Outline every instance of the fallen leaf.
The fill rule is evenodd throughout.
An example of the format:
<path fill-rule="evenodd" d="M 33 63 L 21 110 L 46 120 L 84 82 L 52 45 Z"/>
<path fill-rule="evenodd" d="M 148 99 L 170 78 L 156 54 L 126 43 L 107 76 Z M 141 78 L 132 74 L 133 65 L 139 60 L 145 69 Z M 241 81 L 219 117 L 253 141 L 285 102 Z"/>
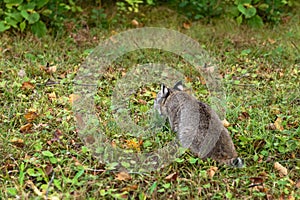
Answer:
<path fill-rule="evenodd" d="M 55 73 L 57 69 L 57 67 L 56 66 L 52 66 L 47 68 L 47 72 L 51 74 L 51 73 Z"/>
<path fill-rule="evenodd" d="M 223 119 L 222 122 L 223 126 L 227 128 L 228 126 L 229 128 L 230 124 L 226 119 Z"/>
<path fill-rule="evenodd" d="M 50 67 L 50 64 L 48 63 L 47 62 L 46 66 L 40 66 L 40 68 L 41 70 L 46 72 L 47 73 L 51 74 L 56 72 L 57 68 L 55 65 Z"/>
<path fill-rule="evenodd" d="M 238 117 L 239 120 L 244 120 L 250 118 L 250 115 L 246 112 L 242 112 Z"/>
<path fill-rule="evenodd" d="M 218 170 L 218 167 L 212 166 L 208 169 L 207 168 L 207 172 L 206 170 L 208 176 L 211 178 L 213 178 L 213 177 Z"/>
<path fill-rule="evenodd" d="M 192 24 L 189 22 L 184 22 L 183 24 L 183 28 L 186 29 L 190 29 Z"/>
<path fill-rule="evenodd" d="M 138 141 L 135 139 L 131 139 L 129 140 L 125 140 L 126 144 L 126 147 L 132 149 L 136 149 L 134 150 L 140 151 L 140 148 L 143 142 L 142 140 Z"/>
<path fill-rule="evenodd" d="M 287 168 L 286 168 L 279 163 L 280 162 L 275 162 L 274 164 L 274 168 L 278 171 L 281 176 L 286 176 L 288 173 Z"/>
<path fill-rule="evenodd" d="M 15 138 L 10 141 L 10 142 L 14 145 L 18 147 L 23 148 L 25 145 L 23 140 L 21 139 L 20 139 Z"/>
<path fill-rule="evenodd" d="M 179 173 L 175 172 L 170 174 L 166 177 L 165 176 L 165 180 L 170 181 L 175 181 L 177 179 L 178 175 L 178 174 Z"/>
<path fill-rule="evenodd" d="M 139 185 L 131 185 L 126 187 L 125 187 L 121 189 L 122 192 L 127 191 L 128 192 L 137 190 L 138 186 Z"/>
<path fill-rule="evenodd" d="M 117 174 L 116 177 L 117 180 L 124 181 L 131 180 L 131 176 L 126 172 L 121 172 Z"/>
<path fill-rule="evenodd" d="M 139 27 L 139 22 L 137 20 L 133 19 L 131 22 L 132 25 L 136 27 Z"/>
<path fill-rule="evenodd" d="M 274 123 L 275 126 L 277 130 L 281 131 L 285 130 L 284 129 L 282 125 L 282 120 L 279 116 Z"/>
<path fill-rule="evenodd" d="M 264 178 L 262 177 L 251 177 L 250 179 L 251 183 L 250 187 L 252 185 L 262 185 L 264 182 Z"/>
<path fill-rule="evenodd" d="M 276 43 L 276 40 L 269 38 L 268 39 L 269 43 L 272 44 Z"/>
<path fill-rule="evenodd" d="M 37 114 L 35 109 L 30 109 L 27 111 L 28 112 L 24 114 L 24 118 L 28 121 L 26 122 L 31 122 L 35 119 L 37 118 L 38 114 Z"/>
<path fill-rule="evenodd" d="M 34 84 L 33 84 L 28 81 L 27 82 L 23 82 L 21 88 L 21 89 L 26 90 L 34 89 L 35 85 L 34 87 Z"/>
<path fill-rule="evenodd" d="M 33 125 L 30 123 L 28 123 L 20 127 L 20 132 L 23 133 L 28 133 L 31 129 Z"/>

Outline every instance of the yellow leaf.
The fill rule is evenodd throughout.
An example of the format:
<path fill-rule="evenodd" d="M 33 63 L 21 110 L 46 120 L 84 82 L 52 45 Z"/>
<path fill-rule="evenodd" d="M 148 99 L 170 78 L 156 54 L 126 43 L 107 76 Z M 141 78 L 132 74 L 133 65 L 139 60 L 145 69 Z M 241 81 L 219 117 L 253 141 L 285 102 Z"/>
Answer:
<path fill-rule="evenodd" d="M 275 126 L 277 130 L 281 131 L 285 130 L 284 129 L 282 125 L 282 120 L 279 116 L 274 123 Z"/>
<path fill-rule="evenodd" d="M 134 149 L 138 151 L 140 151 L 140 146 L 141 146 L 143 142 L 142 141 L 138 141 L 137 143 L 136 139 L 131 139 L 129 140 L 125 140 L 126 144 L 128 148 Z"/>

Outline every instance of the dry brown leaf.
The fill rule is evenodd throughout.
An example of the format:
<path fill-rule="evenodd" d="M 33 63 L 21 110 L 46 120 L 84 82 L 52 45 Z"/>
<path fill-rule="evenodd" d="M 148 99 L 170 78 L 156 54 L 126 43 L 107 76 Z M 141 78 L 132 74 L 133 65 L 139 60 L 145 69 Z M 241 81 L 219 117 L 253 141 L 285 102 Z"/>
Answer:
<path fill-rule="evenodd" d="M 19 139 L 15 138 L 10 141 L 13 145 L 14 145 L 18 147 L 23 148 L 24 146 L 25 145 L 23 140 L 21 139 Z"/>
<path fill-rule="evenodd" d="M 54 66 L 56 65 L 50 67 L 50 65 L 48 62 L 46 66 L 40 66 L 40 70 L 45 71 L 47 73 L 51 74 L 56 72 L 57 68 L 57 66 Z"/>
<path fill-rule="evenodd" d="M 274 164 L 274 168 L 278 171 L 281 176 L 285 176 L 289 173 L 288 172 L 287 168 L 286 168 L 279 163 L 280 162 L 275 162 Z"/>
<path fill-rule="evenodd" d="M 128 192 L 137 190 L 138 186 L 139 185 L 131 185 L 126 187 L 125 187 L 121 189 L 122 192 L 127 191 Z"/>
<path fill-rule="evenodd" d="M 27 113 L 24 114 L 24 118 L 28 121 L 26 122 L 31 122 L 38 117 L 38 114 L 37 114 L 35 109 L 29 109 Z"/>
<path fill-rule="evenodd" d="M 207 168 L 207 172 L 206 170 L 208 176 L 211 178 L 213 178 L 213 177 L 218 170 L 218 167 L 212 166 L 208 169 Z"/>
<path fill-rule="evenodd" d="M 176 172 L 172 173 L 165 177 L 165 180 L 169 181 L 173 181 L 177 179 L 178 175 L 178 174 L 179 173 Z"/>
<path fill-rule="evenodd" d="M 52 66 L 47 68 L 47 72 L 51 74 L 51 73 L 55 73 L 57 69 L 57 67 L 56 66 Z"/>
<path fill-rule="evenodd" d="M 269 43 L 272 44 L 276 43 L 276 40 L 269 38 L 268 39 Z"/>
<path fill-rule="evenodd" d="M 250 118 L 250 116 L 247 112 L 243 112 L 239 115 L 238 119 L 240 120 L 244 120 Z"/>
<path fill-rule="evenodd" d="M 252 184 L 258 185 L 262 185 L 264 182 L 264 178 L 262 177 L 251 177 L 250 180 Z"/>
<path fill-rule="evenodd" d="M 133 19 L 131 22 L 132 25 L 136 27 L 139 27 L 139 22 L 137 20 Z"/>
<path fill-rule="evenodd" d="M 224 127 L 226 127 L 226 128 L 230 126 L 230 123 L 225 119 L 223 119 L 222 122 Z"/>
<path fill-rule="evenodd" d="M 26 90 L 34 89 L 35 85 L 34 87 L 34 84 L 33 84 L 28 81 L 27 82 L 23 82 L 21 88 L 21 89 Z"/>
<path fill-rule="evenodd" d="M 20 127 L 20 132 L 23 133 L 28 133 L 31 129 L 33 125 L 30 123 L 28 123 Z"/>
<path fill-rule="evenodd" d="M 116 177 L 117 180 L 124 181 L 131 180 L 131 176 L 126 172 L 121 172 L 117 174 Z"/>
<path fill-rule="evenodd" d="M 189 22 L 184 22 L 183 24 L 183 28 L 186 29 L 190 29 L 192 24 Z"/>
<path fill-rule="evenodd" d="M 284 129 L 282 125 L 282 120 L 279 116 L 274 123 L 275 126 L 277 130 L 281 131 L 285 130 Z"/>

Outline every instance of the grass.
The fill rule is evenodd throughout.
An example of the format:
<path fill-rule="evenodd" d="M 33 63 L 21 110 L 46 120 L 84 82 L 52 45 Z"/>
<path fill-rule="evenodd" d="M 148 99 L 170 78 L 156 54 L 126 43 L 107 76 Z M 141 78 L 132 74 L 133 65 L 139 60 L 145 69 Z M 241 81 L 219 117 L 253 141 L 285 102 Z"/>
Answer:
<path fill-rule="evenodd" d="M 227 119 L 230 123 L 229 129 L 239 154 L 246 162 L 246 168 L 236 169 L 220 166 L 212 160 L 202 161 L 187 152 L 162 169 L 148 173 L 136 173 L 124 174 L 117 172 L 114 163 L 105 165 L 93 156 L 92 152 L 80 138 L 73 115 L 71 102 L 73 91 L 72 81 L 89 52 L 112 33 L 127 30 L 126 26 L 113 27 L 109 30 L 92 29 L 88 31 L 83 28 L 71 33 L 65 33 L 66 37 L 55 37 L 48 36 L 42 39 L 38 39 L 31 35 L 19 35 L 3 34 L 0 40 L 0 96 L 1 100 L 0 115 L 0 199 L 42 199 L 46 196 L 51 199 L 212 199 L 300 199 L 300 111 L 299 50 L 300 40 L 299 15 L 294 16 L 288 23 L 275 27 L 256 30 L 245 27 L 239 27 L 233 22 L 216 20 L 209 24 L 194 23 L 189 30 L 181 28 L 184 18 L 165 8 L 150 10 L 148 15 L 141 18 L 147 26 L 156 25 L 179 30 L 197 40 L 214 57 L 220 61 L 220 72 L 222 76 L 227 103 Z M 111 144 L 125 149 L 130 152 L 147 151 L 163 147 L 165 141 L 171 140 L 174 135 L 162 131 L 151 137 L 136 137 L 129 134 L 124 134 L 116 127 L 110 110 L 112 90 L 118 81 L 134 64 L 152 62 L 163 62 L 182 70 L 185 74 L 187 84 L 191 86 L 197 97 L 207 103 L 208 91 L 201 82 L 202 78 L 181 58 L 173 54 L 156 50 L 146 50 L 129 53 L 115 61 L 99 82 L 99 89 L 95 99 L 97 113 L 102 124 L 112 139 Z M 153 83 L 139 88 L 137 93 L 130 97 L 130 115 L 137 124 L 144 125 L 153 104 L 153 93 L 157 92 L 160 83 Z M 283 175 L 273 165 L 278 162 L 287 169 L 288 175 Z M 212 177 L 213 167 L 219 167 Z M 53 81 L 60 84 L 49 84 Z"/>

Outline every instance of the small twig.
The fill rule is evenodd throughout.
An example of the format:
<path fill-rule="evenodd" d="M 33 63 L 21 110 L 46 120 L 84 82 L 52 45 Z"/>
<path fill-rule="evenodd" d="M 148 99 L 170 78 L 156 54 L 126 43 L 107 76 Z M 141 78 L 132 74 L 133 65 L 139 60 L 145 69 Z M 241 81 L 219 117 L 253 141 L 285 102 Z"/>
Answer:
<path fill-rule="evenodd" d="M 290 41 L 293 46 L 298 50 L 299 53 L 300 51 L 300 50 L 297 46 L 293 41 Z"/>
<path fill-rule="evenodd" d="M 88 168 L 85 170 L 96 172 L 104 172 L 108 170 L 100 169 L 94 169 Z"/>
<path fill-rule="evenodd" d="M 52 176 L 48 184 L 48 186 L 46 192 L 46 198 L 48 198 L 48 193 L 51 185 L 54 179 L 55 173 L 54 171 L 52 175 Z"/>
<path fill-rule="evenodd" d="M 58 85 L 62 83 L 60 82 L 50 81 L 52 82 L 47 81 L 46 83 L 39 83 L 35 85 L 40 86 L 45 86 Z M 72 84 L 80 86 L 97 86 L 97 84 L 79 84 L 75 82 L 72 81 L 72 82 L 63 83 L 63 85 Z"/>

